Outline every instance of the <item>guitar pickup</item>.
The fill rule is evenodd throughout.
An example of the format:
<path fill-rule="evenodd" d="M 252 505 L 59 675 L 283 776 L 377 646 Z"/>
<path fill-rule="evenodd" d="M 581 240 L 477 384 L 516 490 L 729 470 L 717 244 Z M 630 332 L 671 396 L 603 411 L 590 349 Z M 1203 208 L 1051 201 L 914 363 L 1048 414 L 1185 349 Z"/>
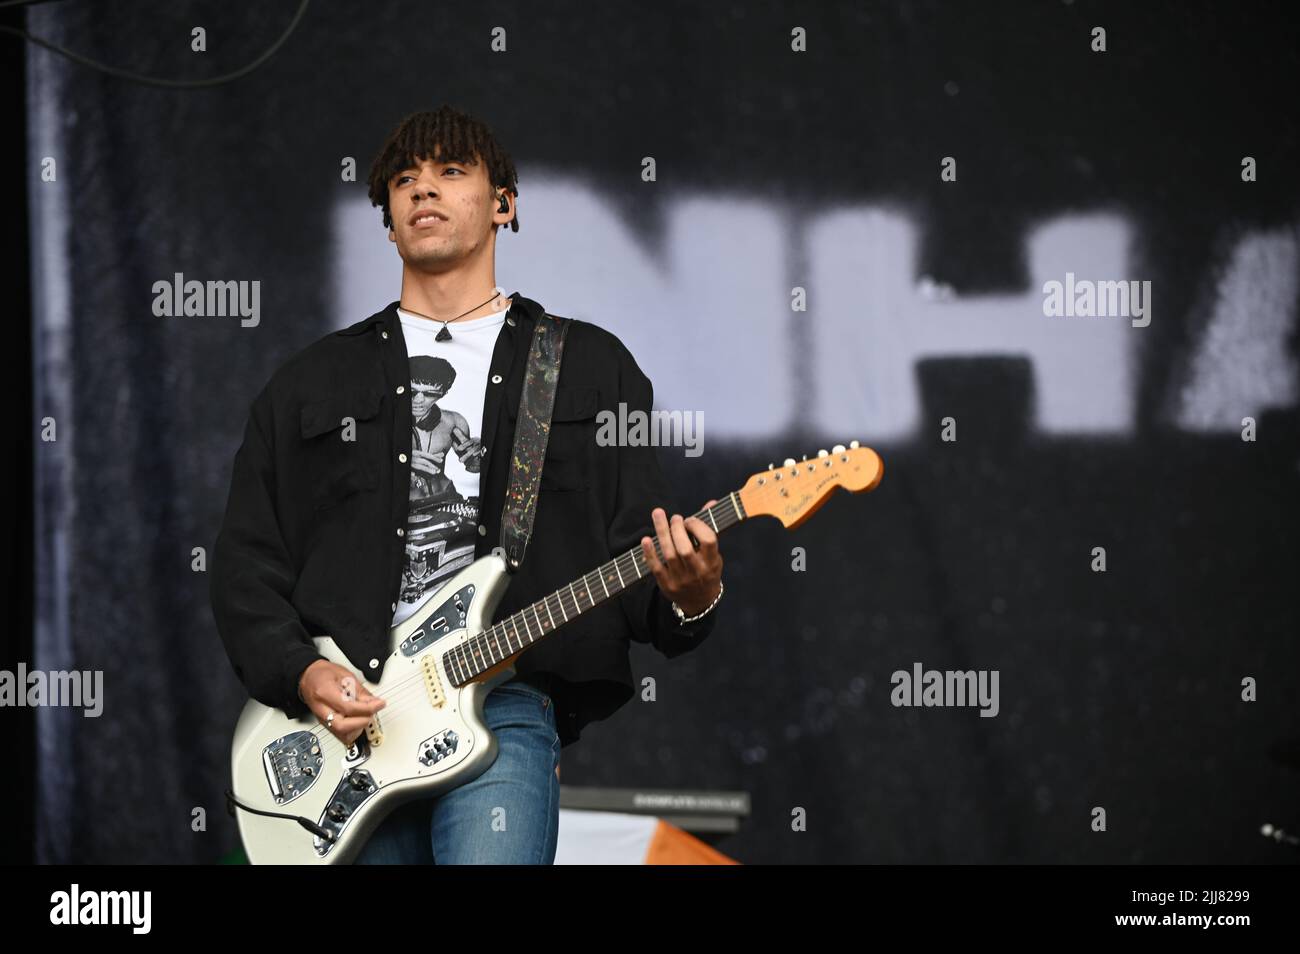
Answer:
<path fill-rule="evenodd" d="M 437 671 L 435 653 L 427 653 L 420 661 L 421 668 L 424 679 L 429 700 L 432 707 L 441 708 L 446 700 Z"/>

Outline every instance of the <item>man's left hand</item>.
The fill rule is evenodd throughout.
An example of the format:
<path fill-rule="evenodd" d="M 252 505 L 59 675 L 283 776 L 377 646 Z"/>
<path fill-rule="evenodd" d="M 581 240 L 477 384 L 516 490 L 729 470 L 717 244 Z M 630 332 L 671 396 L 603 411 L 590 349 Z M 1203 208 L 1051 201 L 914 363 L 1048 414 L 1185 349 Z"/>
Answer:
<path fill-rule="evenodd" d="M 643 554 L 663 594 L 678 605 L 687 616 L 694 616 L 704 611 L 719 594 L 723 562 L 718 549 L 717 535 L 707 523 L 694 516 L 684 518 L 676 513 L 670 519 L 663 508 L 655 508 L 651 514 L 663 560 L 658 559 L 651 537 L 645 536 L 641 540 Z M 712 506 L 717 500 L 710 500 L 704 508 Z M 698 542 L 698 547 L 692 543 L 691 536 Z"/>

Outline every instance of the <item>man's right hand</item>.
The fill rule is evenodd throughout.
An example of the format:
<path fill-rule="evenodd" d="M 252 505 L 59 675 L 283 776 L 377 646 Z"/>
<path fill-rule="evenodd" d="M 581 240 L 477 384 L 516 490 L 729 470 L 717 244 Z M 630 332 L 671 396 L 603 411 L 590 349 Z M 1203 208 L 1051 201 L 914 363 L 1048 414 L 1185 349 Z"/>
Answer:
<path fill-rule="evenodd" d="M 369 692 L 359 677 L 346 668 L 324 659 L 320 659 L 308 666 L 299 679 L 299 694 L 322 725 L 326 726 L 332 734 L 347 746 L 351 745 L 362 733 L 375 714 L 386 705 L 386 700 Z M 331 726 L 328 721 L 331 711 L 335 715 Z"/>

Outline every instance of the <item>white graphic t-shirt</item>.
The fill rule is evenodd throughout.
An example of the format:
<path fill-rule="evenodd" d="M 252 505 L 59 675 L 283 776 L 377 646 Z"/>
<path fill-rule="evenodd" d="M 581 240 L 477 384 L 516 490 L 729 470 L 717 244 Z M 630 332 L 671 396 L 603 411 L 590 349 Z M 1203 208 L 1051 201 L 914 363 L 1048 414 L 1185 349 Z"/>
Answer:
<path fill-rule="evenodd" d="M 398 605 L 392 621 L 394 626 L 408 618 L 454 574 L 473 562 L 479 519 L 479 474 L 484 455 L 481 432 L 487 375 L 505 310 L 470 320 L 455 321 L 447 325 L 452 341 L 435 341 L 443 323 L 398 309 L 409 361 L 412 417 L 412 447 L 410 465 L 410 506 L 405 538 L 405 562 Z"/>

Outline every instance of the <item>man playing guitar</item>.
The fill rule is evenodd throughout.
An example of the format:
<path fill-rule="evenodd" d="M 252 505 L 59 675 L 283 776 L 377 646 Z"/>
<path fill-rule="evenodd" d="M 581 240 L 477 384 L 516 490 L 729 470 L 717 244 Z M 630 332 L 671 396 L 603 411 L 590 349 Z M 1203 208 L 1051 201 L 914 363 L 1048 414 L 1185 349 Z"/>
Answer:
<path fill-rule="evenodd" d="M 519 231 L 515 165 L 485 124 L 447 106 L 408 117 L 391 133 L 371 168 L 368 190 L 404 263 L 400 300 L 374 316 L 317 341 L 282 366 L 255 400 L 233 470 L 229 502 L 211 562 L 213 613 L 236 672 L 255 700 L 295 718 L 311 713 L 346 747 L 388 703 L 365 688 L 381 679 L 388 630 L 410 616 L 459 568 L 492 550 L 499 537 L 514 429 L 530 339 L 543 307 L 518 293 L 504 298 L 495 282 L 495 242 L 501 225 Z M 559 754 L 588 723 L 608 717 L 633 696 L 628 640 L 647 642 L 669 657 L 691 650 L 713 630 L 723 565 L 715 530 L 696 517 L 667 516 L 668 489 L 652 446 L 598 447 L 594 420 L 598 407 L 652 410 L 653 388 L 621 341 L 597 325 L 575 320 L 569 326 L 531 540 L 496 616 L 502 618 L 586 568 L 639 543 L 656 583 L 629 590 L 518 657 L 515 677 L 491 690 L 483 713 L 500 746 L 497 758 L 482 775 L 433 799 L 414 800 L 387 816 L 362 848 L 358 863 L 552 863 L 558 831 Z M 339 665 L 315 653 L 311 637 L 331 634 L 354 667 Z"/>

